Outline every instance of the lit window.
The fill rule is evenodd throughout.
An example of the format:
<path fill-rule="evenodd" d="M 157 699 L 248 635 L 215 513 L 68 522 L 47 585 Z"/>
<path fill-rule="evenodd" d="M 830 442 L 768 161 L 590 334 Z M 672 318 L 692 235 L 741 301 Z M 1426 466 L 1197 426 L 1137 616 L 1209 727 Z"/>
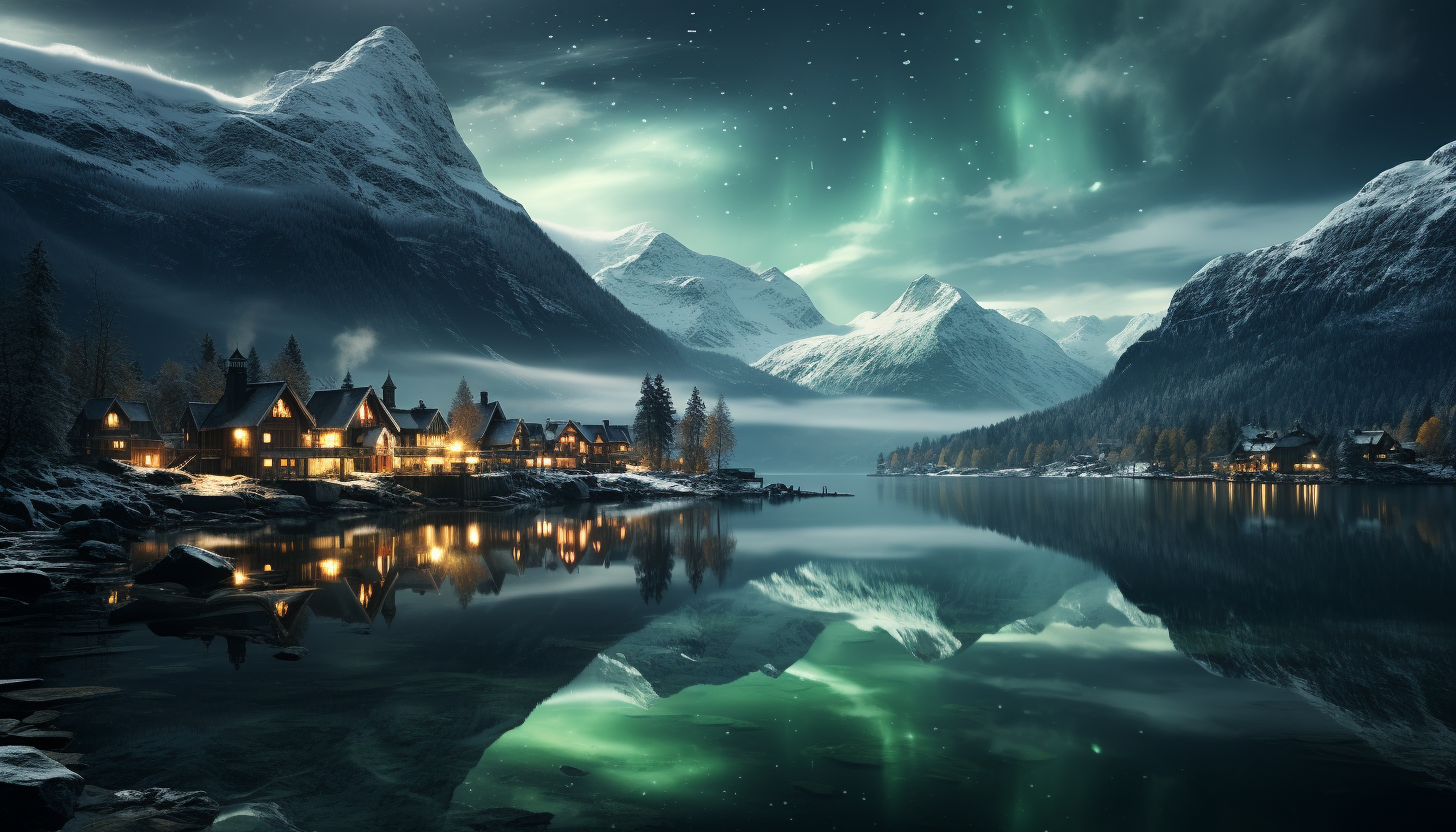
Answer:
<path fill-rule="evenodd" d="M 274 418 L 287 418 L 291 417 L 291 412 L 286 403 L 280 398 L 274 405 L 271 414 Z"/>
<path fill-rule="evenodd" d="M 265 431 L 262 435 L 262 442 L 267 444 L 271 443 L 271 433 Z"/>
<path fill-rule="evenodd" d="M 335 448 L 340 446 L 340 436 L 338 432 L 328 432 L 321 435 L 321 447 Z"/>
<path fill-rule="evenodd" d="M 114 428 L 119 426 L 119 416 L 114 412 L 110 412 L 106 414 L 106 426 L 110 428 Z"/>
<path fill-rule="evenodd" d="M 248 433 L 246 429 L 242 428 L 238 428 L 234 430 L 233 435 L 234 443 L 236 447 L 246 447 L 248 443 Z"/>
<path fill-rule="evenodd" d="M 125 449 L 125 440 L 112 440 L 112 449 Z"/>
<path fill-rule="evenodd" d="M 265 458 L 263 461 L 263 467 L 273 467 L 273 459 L 269 458 Z"/>
<path fill-rule="evenodd" d="M 361 404 L 359 411 L 359 417 L 361 421 L 370 421 L 372 418 L 372 414 L 368 406 L 367 402 Z"/>

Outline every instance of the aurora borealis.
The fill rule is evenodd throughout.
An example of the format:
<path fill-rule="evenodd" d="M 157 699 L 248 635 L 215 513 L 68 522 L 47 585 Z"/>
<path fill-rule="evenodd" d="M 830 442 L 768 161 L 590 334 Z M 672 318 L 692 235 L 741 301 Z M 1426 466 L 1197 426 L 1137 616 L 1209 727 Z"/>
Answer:
<path fill-rule="evenodd" d="M 1144 2 L 715 4 L 542 2 L 416 3 L 357 0 L 345 3 L 12 0 L 0 14 L 2 36 L 31 43 L 64 42 L 234 93 L 250 93 L 275 72 L 333 59 L 377 25 L 397 25 L 415 41 L 488 178 L 542 220 L 598 231 L 649 221 L 697 250 L 791 271 L 833 321 L 884 306 L 922 272 L 959 285 L 985 304 L 1038 304 L 1055 316 L 1156 310 L 1207 258 L 1295 237 L 1380 171 L 1456 140 L 1445 54 L 1450 11 L 1441 3 L 1307 2 Z"/>

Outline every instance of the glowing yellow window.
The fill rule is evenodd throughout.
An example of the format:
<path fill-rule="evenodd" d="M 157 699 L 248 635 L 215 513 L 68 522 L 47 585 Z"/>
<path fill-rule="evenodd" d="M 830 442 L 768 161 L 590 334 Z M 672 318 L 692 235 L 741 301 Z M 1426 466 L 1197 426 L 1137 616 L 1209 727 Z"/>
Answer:
<path fill-rule="evenodd" d="M 271 433 L 265 431 L 262 435 L 262 442 L 266 444 L 271 444 Z"/>
<path fill-rule="evenodd" d="M 106 414 L 106 426 L 110 428 L 114 428 L 119 426 L 119 416 L 114 412 L 110 412 Z"/>
<path fill-rule="evenodd" d="M 273 459 L 269 458 L 265 458 L 263 461 L 263 467 L 273 467 L 273 463 L 274 463 Z"/>
<path fill-rule="evenodd" d="M 124 449 L 126 445 L 124 440 L 113 440 L 111 444 L 113 449 Z"/>
<path fill-rule="evenodd" d="M 286 403 L 280 398 L 274 405 L 271 412 L 271 416 L 278 418 L 290 418 L 291 412 Z"/>
<path fill-rule="evenodd" d="M 246 447 L 248 443 L 248 433 L 246 429 L 238 428 L 233 431 L 233 439 L 236 447 Z"/>

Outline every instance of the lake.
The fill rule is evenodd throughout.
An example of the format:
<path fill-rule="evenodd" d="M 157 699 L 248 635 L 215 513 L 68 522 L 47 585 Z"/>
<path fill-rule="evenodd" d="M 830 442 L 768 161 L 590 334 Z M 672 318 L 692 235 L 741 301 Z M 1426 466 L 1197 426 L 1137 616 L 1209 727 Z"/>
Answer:
<path fill-rule="evenodd" d="M 112 685 L 121 693 L 67 708 L 60 727 L 75 731 L 89 781 L 103 786 L 205 789 L 222 803 L 275 802 L 304 830 L 449 829 L 494 806 L 555 813 L 552 829 L 734 829 L 1247 830 L 1404 828 L 1456 812 L 1456 490 L 1111 480 L 778 476 L 769 479 L 857 493 L 856 498 L 586 506 L 523 513 L 449 512 L 367 516 L 159 534 L 132 547 L 137 568 L 186 542 L 232 557 L 253 577 L 312 592 L 272 594 L 192 615 L 0 631 L 0 676 L 38 674 L 54 685 Z M 125 589 L 104 600 L 114 610 L 131 597 Z"/>

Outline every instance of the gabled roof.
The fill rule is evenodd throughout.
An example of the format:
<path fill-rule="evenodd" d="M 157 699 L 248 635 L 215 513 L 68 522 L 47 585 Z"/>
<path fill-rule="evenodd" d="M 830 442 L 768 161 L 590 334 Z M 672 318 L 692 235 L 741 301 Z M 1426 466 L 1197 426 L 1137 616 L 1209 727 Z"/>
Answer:
<path fill-rule="evenodd" d="M 631 445 L 632 440 L 629 426 L 613 424 L 606 427 L 607 436 L 606 441 L 611 442 L 623 442 Z"/>
<path fill-rule="evenodd" d="M 495 425 L 507 419 L 503 409 L 498 401 L 493 401 L 486 404 L 475 403 L 481 414 L 481 423 L 470 440 L 476 443 L 480 442 Z"/>
<path fill-rule="evenodd" d="M 385 425 L 392 428 L 392 432 L 398 434 L 400 429 L 389 409 L 384 407 L 371 386 L 316 391 L 309 400 L 308 408 L 315 416 L 318 428 L 339 430 L 346 429 L 355 421 L 361 404 L 368 400 L 372 410 Z"/>
<path fill-rule="evenodd" d="M 215 403 L 199 402 L 189 402 L 187 406 L 187 415 L 194 427 L 200 428 L 205 422 L 209 414 L 215 406 Z"/>
<path fill-rule="evenodd" d="M 245 427 L 257 427 L 269 415 L 274 403 L 284 396 L 292 402 L 298 413 L 312 425 L 317 425 L 314 417 L 283 380 L 247 384 L 247 397 L 239 408 L 230 413 L 223 411 L 222 402 L 214 405 L 199 428 L 205 430 Z"/>
<path fill-rule="evenodd" d="M 482 444 L 491 447 L 503 447 L 511 445 L 519 428 L 522 429 L 523 424 L 522 420 L 506 420 L 498 422 L 488 430 L 483 438 Z"/>
<path fill-rule="evenodd" d="M 448 428 L 443 415 L 437 408 L 415 408 L 411 409 L 389 408 L 389 412 L 402 429 L 430 433 L 432 425 L 437 418 L 440 422 L 438 433 L 444 433 Z"/>
<path fill-rule="evenodd" d="M 603 425 L 599 424 L 579 424 L 578 427 L 586 441 L 593 443 L 610 441 L 605 436 L 605 430 Z"/>
<path fill-rule="evenodd" d="M 1394 442 L 1394 437 L 1390 436 L 1386 431 L 1377 429 L 1378 430 L 1350 430 L 1346 432 L 1346 437 L 1352 444 L 1363 445 L 1375 445 L 1387 440 Z"/>
<path fill-rule="evenodd" d="M 525 423 L 525 427 L 529 440 L 534 443 L 545 442 L 545 431 L 542 423 Z"/>
<path fill-rule="evenodd" d="M 128 420 L 134 422 L 152 422 L 153 418 L 146 403 L 141 401 L 121 400 L 115 397 L 102 397 L 88 400 L 83 407 L 84 418 L 91 420 L 102 420 L 114 404 Z"/>

